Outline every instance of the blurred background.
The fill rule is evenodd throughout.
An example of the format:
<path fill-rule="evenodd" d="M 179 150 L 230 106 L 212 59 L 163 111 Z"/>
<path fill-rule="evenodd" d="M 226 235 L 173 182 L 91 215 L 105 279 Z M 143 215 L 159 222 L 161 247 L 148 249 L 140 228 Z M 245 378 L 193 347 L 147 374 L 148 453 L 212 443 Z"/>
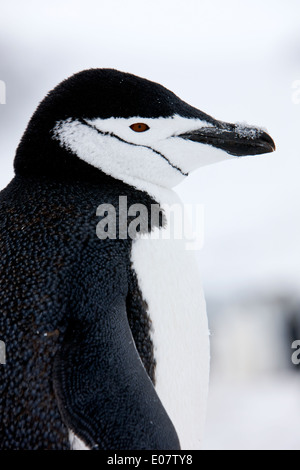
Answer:
<path fill-rule="evenodd" d="M 177 189 L 184 202 L 205 205 L 205 247 L 198 255 L 206 295 L 212 340 L 212 373 L 205 445 L 205 449 L 300 449 L 300 367 L 292 364 L 292 342 L 300 339 L 300 142 L 300 2 L 296 0 L 226 0 L 153 0 L 146 2 L 135 0 L 26 0 L 5 0 L 0 4 L 0 79 L 6 83 L 6 104 L 0 104 L 0 188 L 5 187 L 12 177 L 14 152 L 29 119 L 43 96 L 59 82 L 75 72 L 92 67 L 111 67 L 159 82 L 193 105 L 221 120 L 246 122 L 266 127 L 276 142 L 278 151 L 274 154 L 231 161 L 204 168 L 195 173 Z"/>

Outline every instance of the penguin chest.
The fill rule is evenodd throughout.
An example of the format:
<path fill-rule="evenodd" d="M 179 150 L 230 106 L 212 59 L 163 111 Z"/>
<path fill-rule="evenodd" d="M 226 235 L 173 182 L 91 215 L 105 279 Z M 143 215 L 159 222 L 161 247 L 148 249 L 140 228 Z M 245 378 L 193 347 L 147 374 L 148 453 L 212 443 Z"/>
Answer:
<path fill-rule="evenodd" d="M 156 363 L 156 391 L 172 421 L 179 437 L 182 449 L 199 449 L 201 441 L 205 417 L 209 375 L 209 335 L 204 297 L 202 291 L 201 282 L 194 253 L 186 250 L 184 242 L 180 240 L 153 239 L 153 237 L 144 236 L 134 242 L 132 249 L 132 261 L 143 297 L 148 305 L 148 313 L 152 323 L 152 338 Z"/>

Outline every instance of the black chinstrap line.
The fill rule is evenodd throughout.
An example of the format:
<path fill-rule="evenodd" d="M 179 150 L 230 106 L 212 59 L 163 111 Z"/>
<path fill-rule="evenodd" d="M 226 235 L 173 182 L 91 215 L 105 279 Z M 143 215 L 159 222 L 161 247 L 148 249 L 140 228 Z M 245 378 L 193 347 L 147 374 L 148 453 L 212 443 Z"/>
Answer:
<path fill-rule="evenodd" d="M 78 121 L 96 131 L 101 135 L 105 136 L 109 136 L 129 145 L 137 147 L 142 147 L 150 150 L 161 157 L 173 168 L 178 171 L 184 176 L 188 176 L 188 173 L 184 173 L 180 168 L 170 162 L 170 161 L 165 155 L 149 146 L 132 143 L 125 140 L 111 132 L 105 132 L 100 130 L 95 126 L 88 123 L 85 119 L 81 118 Z"/>

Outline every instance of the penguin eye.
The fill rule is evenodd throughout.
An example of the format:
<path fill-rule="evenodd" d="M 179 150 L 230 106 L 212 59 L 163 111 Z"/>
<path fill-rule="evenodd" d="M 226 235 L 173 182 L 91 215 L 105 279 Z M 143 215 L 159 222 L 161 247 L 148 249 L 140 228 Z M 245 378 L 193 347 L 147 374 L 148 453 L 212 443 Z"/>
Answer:
<path fill-rule="evenodd" d="M 150 128 L 147 124 L 141 123 L 137 123 L 130 126 L 130 127 L 133 131 L 138 132 L 144 132 L 150 129 Z"/>

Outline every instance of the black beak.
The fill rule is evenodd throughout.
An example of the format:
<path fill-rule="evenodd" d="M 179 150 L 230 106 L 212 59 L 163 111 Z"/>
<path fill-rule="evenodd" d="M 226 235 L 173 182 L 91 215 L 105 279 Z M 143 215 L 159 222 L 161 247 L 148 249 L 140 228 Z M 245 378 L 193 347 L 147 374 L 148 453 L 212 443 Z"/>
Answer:
<path fill-rule="evenodd" d="M 217 126 L 209 127 L 204 127 L 198 130 L 183 134 L 178 136 L 184 139 L 213 146 L 227 152 L 228 154 L 240 157 L 240 156 L 255 155 L 269 153 L 276 150 L 275 144 L 272 138 L 264 131 L 260 129 L 239 124 L 231 124 L 220 122 L 219 121 Z"/>

